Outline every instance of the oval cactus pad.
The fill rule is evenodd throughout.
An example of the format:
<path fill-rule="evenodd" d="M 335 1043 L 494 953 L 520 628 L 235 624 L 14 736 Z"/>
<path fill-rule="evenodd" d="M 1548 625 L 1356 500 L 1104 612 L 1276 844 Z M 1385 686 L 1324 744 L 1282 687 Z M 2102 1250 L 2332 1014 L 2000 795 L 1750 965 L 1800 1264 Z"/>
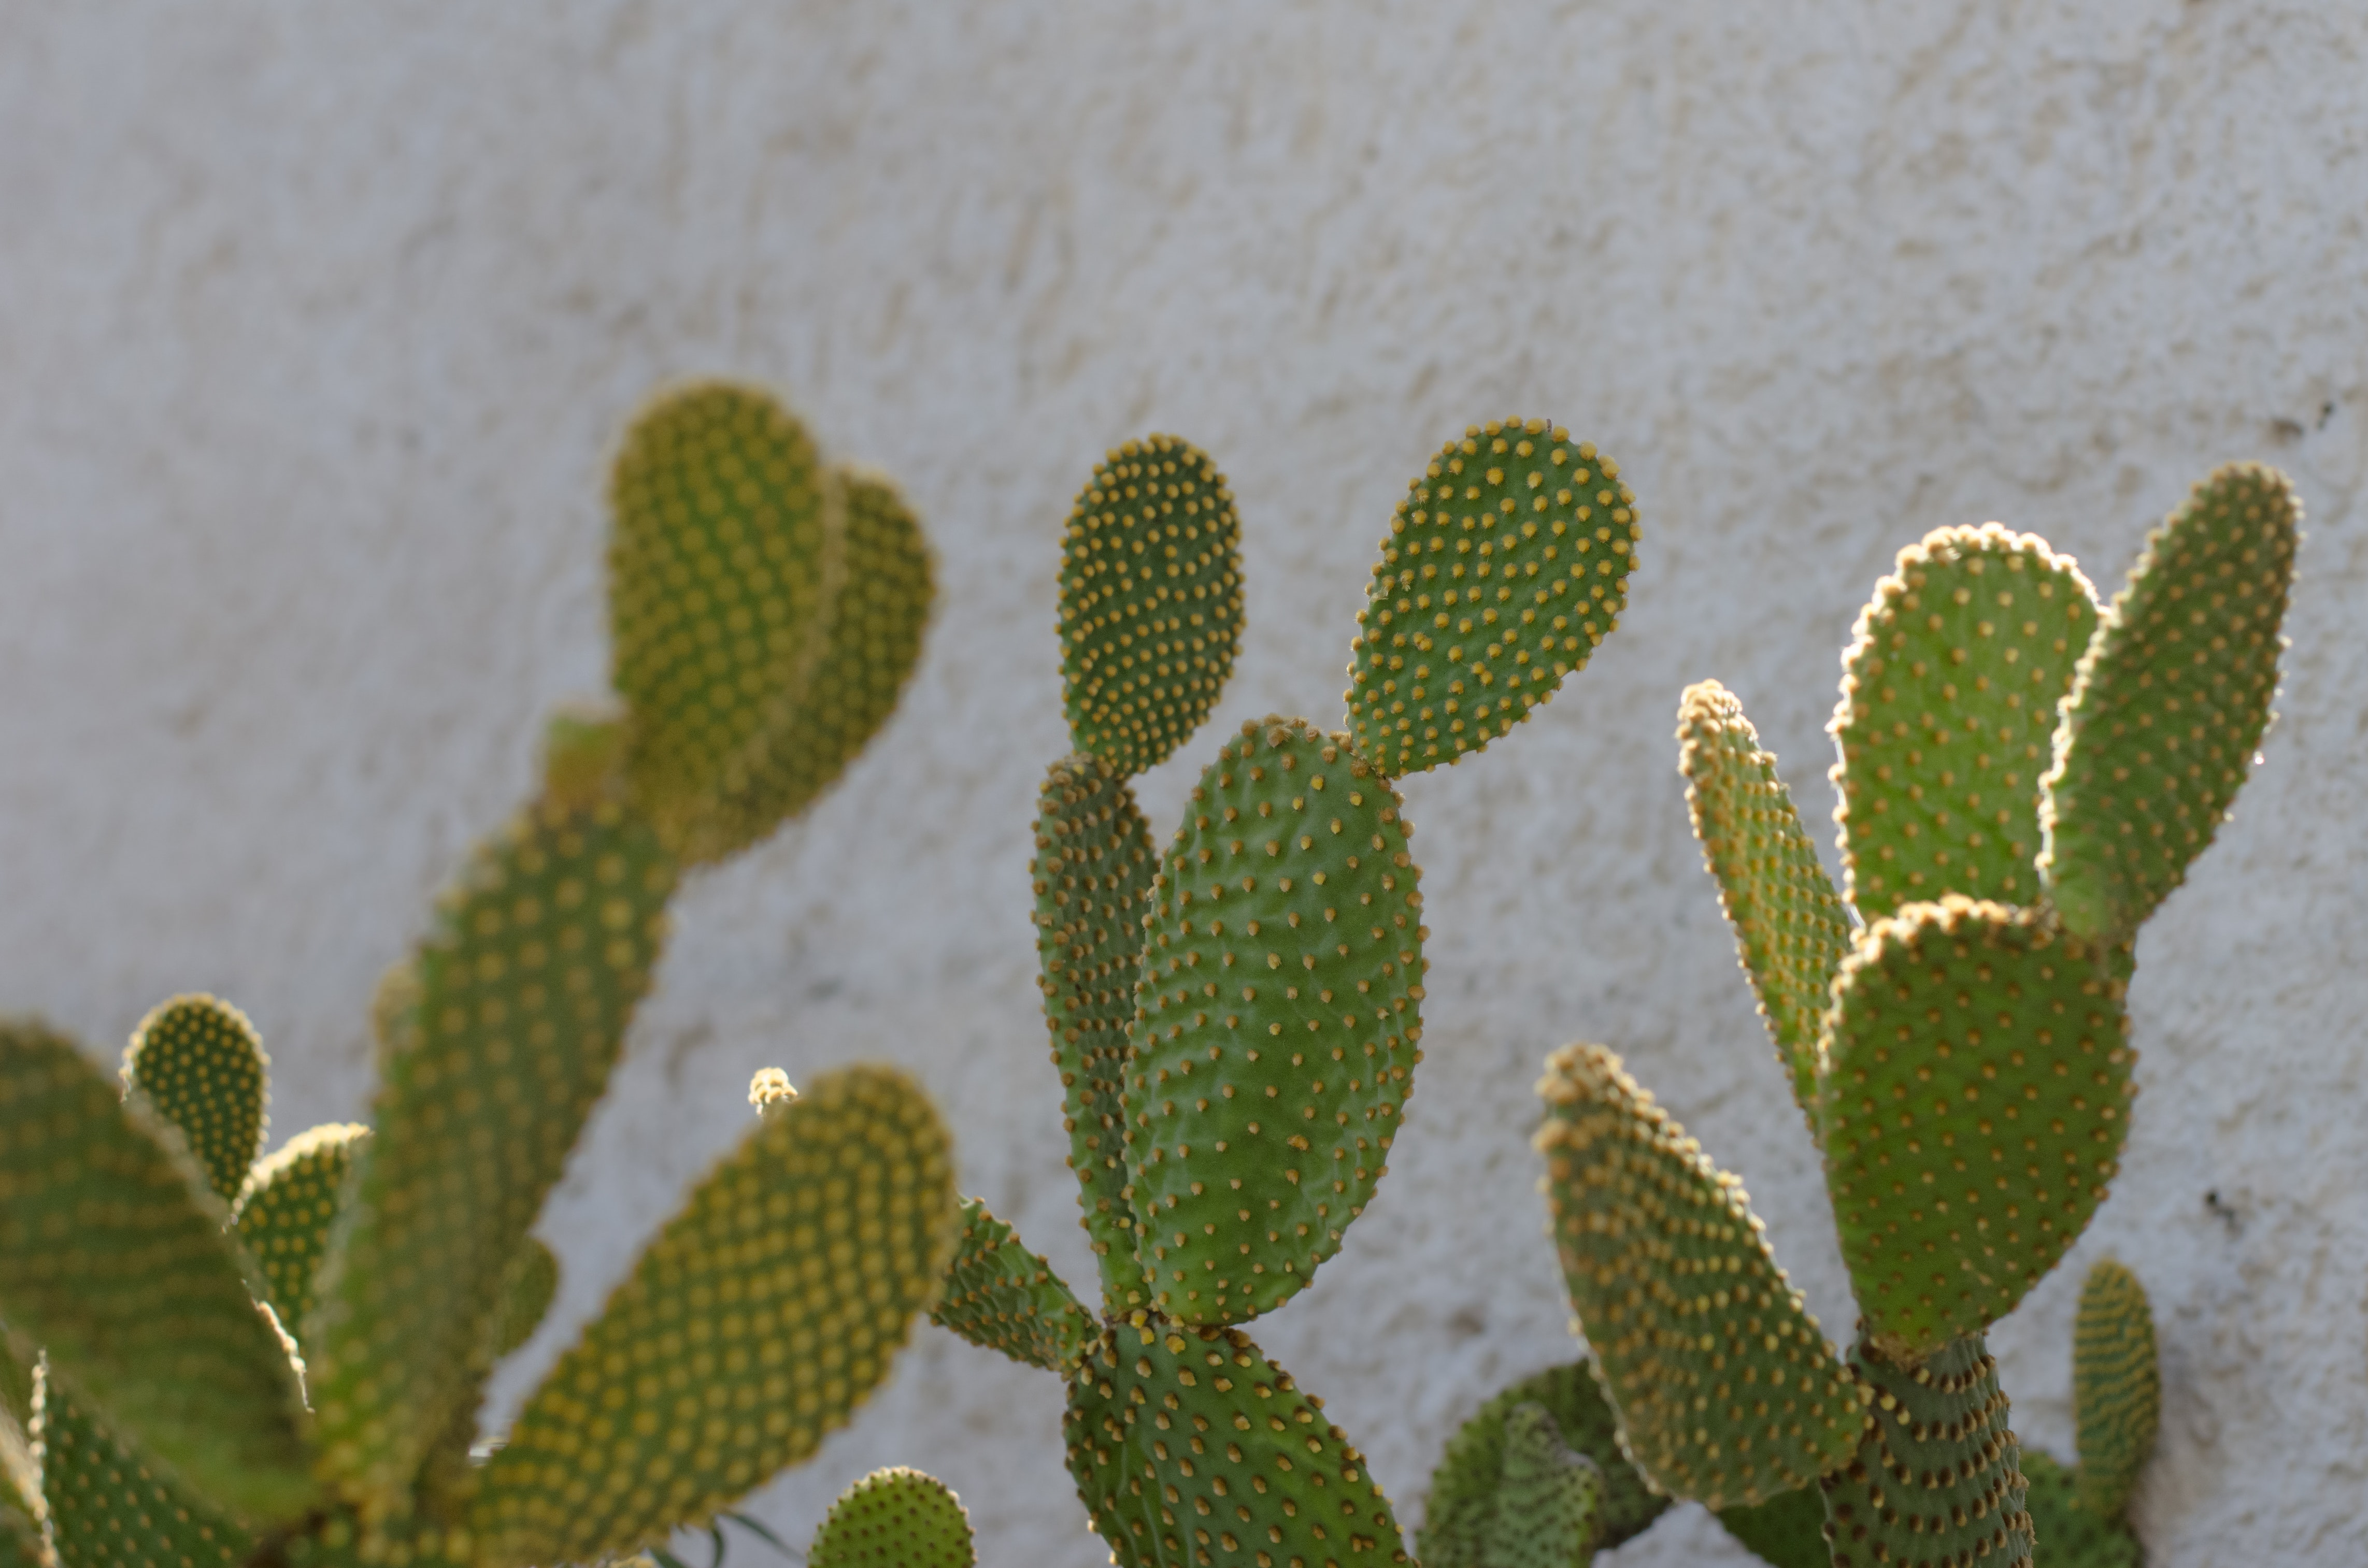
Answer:
<path fill-rule="evenodd" d="M 1191 444 L 1171 436 L 1154 435 L 1110 450 L 1075 502 L 1068 520 L 1060 578 L 1059 619 L 1065 710 L 1076 749 L 1093 753 L 1122 776 L 1140 772 L 1168 757 L 1210 714 L 1231 671 L 1243 628 L 1239 526 L 1231 492 L 1210 459 Z"/>
<path fill-rule="evenodd" d="M 1127 1155 L 1141 1261 L 1161 1311 L 1188 1323 L 1239 1323 L 1278 1305 L 1302 1288 L 1375 1191 L 1420 1057 L 1421 895 L 1395 790 L 1338 734 L 1325 736 L 1301 720 L 1247 723 L 1202 776 L 1152 892 L 1126 1085 Z"/>
<path fill-rule="evenodd" d="M 154 1009 L 136 1026 L 120 1071 L 126 1087 L 143 1096 L 152 1108 L 181 1131 L 217 1196 L 226 1203 L 234 1202 L 257 1155 L 265 1131 L 268 1108 L 268 1059 L 254 1026 L 240 1009 L 208 994 L 176 996 Z"/>
<path fill-rule="evenodd" d="M 2039 780 L 2049 766 L 2057 710 L 2097 621 L 2095 595 L 2074 563 L 2036 538 L 1991 525 L 1938 529 L 1904 551 L 1861 614 L 1845 661 L 1842 695 L 1830 726 L 1839 755 L 1832 774 L 1842 801 L 1836 812 L 1850 899 L 1867 920 L 1947 892 L 2026 904 L 2038 900 Z"/>
<path fill-rule="evenodd" d="M 314 1297 L 313 1282 L 343 1200 L 347 1175 L 371 1133 L 361 1124 L 325 1124 L 302 1133 L 253 1168 L 236 1210 L 233 1229 L 260 1269 L 269 1302 L 284 1329 L 302 1342 Z"/>
<path fill-rule="evenodd" d="M 1951 897 L 1936 904 L 1912 904 L 1866 931 L 1838 978 L 1821 1062 L 1818 1105 L 1829 1193 L 1867 1336 L 1908 1364 L 2003 1317 L 2066 1252 L 2103 1197 L 2126 1134 L 2134 1051 L 2125 1044 L 2122 991 L 2103 951 L 2071 937 L 2039 912 Z"/>
<path fill-rule="evenodd" d="M 1738 1179 L 1716 1168 L 1691 1138 L 1626 1074 L 1615 1053 L 1578 1043 L 1554 1052 L 1538 1086 L 1548 1114 L 1534 1141 L 1548 1163 L 1544 1186 L 1565 1279 L 1633 1463 L 1663 1489 L 1715 1509 L 1772 1498 L 1847 1462 L 1862 1430 L 1861 1404 L 1839 1360 L 1775 1259 Z"/>
<path fill-rule="evenodd" d="M 2124 1510 L 2138 1475 L 2152 1452 L 2159 1426 L 2160 1381 L 2154 1325 L 2146 1293 L 2131 1270 L 2109 1258 L 2094 1265 L 2084 1281 L 2075 1324 L 2074 1393 L 2080 1498 L 2101 1519 L 2116 1519 Z"/>
<path fill-rule="evenodd" d="M 1349 719 L 1359 748 L 1395 778 L 1446 764 L 1503 734 L 1545 699 L 1619 622 L 1638 536 L 1634 494 L 1618 479 L 1618 464 L 1543 420 L 1504 420 L 1474 426 L 1441 449 L 1395 511 L 1351 649 Z"/>
<path fill-rule="evenodd" d="M 996 1217 L 978 1198 L 962 1199 L 955 1244 L 942 1295 L 930 1310 L 931 1320 L 975 1344 L 1042 1369 L 1062 1373 L 1082 1355 L 1095 1323 L 1043 1257 L 1027 1248 L 1008 1224 Z"/>
<path fill-rule="evenodd" d="M 812 1542 L 806 1558 L 808 1568 L 970 1568 L 975 1561 L 973 1538 L 966 1510 L 951 1489 L 923 1472 L 904 1466 L 873 1471 L 852 1484 L 834 1504 Z"/>
<path fill-rule="evenodd" d="M 2047 779 L 2045 870 L 2052 896 L 2068 926 L 2088 936 L 2130 931 L 2183 881 L 2188 864 L 2210 844 L 2242 780 L 2270 719 L 2282 641 L 2279 631 L 2293 577 L 2300 506 L 2284 475 L 2259 464 L 2232 464 L 2215 471 L 2154 534 L 2093 641 L 2055 740 L 2056 761 Z"/>

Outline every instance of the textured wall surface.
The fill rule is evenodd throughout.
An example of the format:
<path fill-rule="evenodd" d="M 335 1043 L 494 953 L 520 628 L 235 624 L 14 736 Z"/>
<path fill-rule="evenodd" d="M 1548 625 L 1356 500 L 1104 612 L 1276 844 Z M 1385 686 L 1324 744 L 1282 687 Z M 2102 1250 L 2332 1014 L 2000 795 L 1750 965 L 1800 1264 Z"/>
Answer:
<path fill-rule="evenodd" d="M 541 712 L 604 684 L 600 483 L 608 447 L 643 393 L 666 377 L 722 370 L 780 384 L 837 454 L 886 464 L 924 508 L 942 556 L 946 603 L 905 710 L 814 815 L 690 890 L 630 1061 L 542 1226 L 568 1265 L 560 1312 L 501 1380 L 513 1403 L 710 1156 L 743 1131 L 750 1070 L 886 1057 L 913 1066 L 959 1119 L 963 1177 L 1076 1280 L 1088 1280 L 1038 1009 L 1024 874 L 1036 781 L 1064 746 L 1052 631 L 1058 525 L 1097 454 L 1147 428 L 1187 434 L 1228 470 L 1245 518 L 1249 632 L 1221 722 L 1279 710 L 1337 724 L 1350 620 L 1392 501 L 1440 440 L 1491 415 L 1548 415 L 1619 457 L 1647 527 L 1629 622 L 1544 713 L 1482 758 L 1410 787 L 1432 929 L 1426 1068 L 1390 1182 L 1314 1288 L 1258 1332 L 1361 1444 L 1410 1524 L 1440 1440 L 1489 1391 L 1572 1352 L 1527 1143 L 1539 1058 L 1572 1037 L 1611 1042 L 1751 1190 L 1795 1277 L 1837 1334 L 1852 1315 L 1820 1184 L 1690 836 L 1670 734 L 1680 686 L 1716 674 L 1742 697 L 1819 824 L 1839 647 L 1875 576 L 1926 528 L 1995 518 L 2044 534 L 2112 587 L 2149 526 L 2216 461 L 2260 456 L 2295 474 L 2310 509 L 2279 722 L 2232 826 L 2145 935 L 2133 999 L 2144 1093 L 2120 1188 L 2076 1254 L 1996 1335 L 2026 1438 L 2069 1453 L 2069 1322 L 2079 1268 L 2110 1252 L 2137 1266 L 2160 1320 L 2167 1421 L 2135 1516 L 2157 1564 L 2368 1562 L 2368 525 L 2356 503 L 2368 465 L 2368 18 L 2305 3 L 1524 4 L 566 4 L 53 7 L 0 3 L 0 1005 L 41 1011 L 109 1053 L 145 1007 L 177 988 L 216 988 L 253 1012 L 276 1051 L 276 1139 L 364 1109 L 367 997 L 466 846 L 524 794 Z M 755 1509 L 793 1539 L 865 1468 L 916 1463 L 963 1493 L 992 1564 L 1102 1562 L 1060 1462 L 1057 1386 L 925 1326 L 876 1403 Z M 1620 1551 L 1622 1565 L 1742 1561 L 1696 1509 Z M 1143 786 L 1154 822 L 1168 823 L 1214 732 Z"/>

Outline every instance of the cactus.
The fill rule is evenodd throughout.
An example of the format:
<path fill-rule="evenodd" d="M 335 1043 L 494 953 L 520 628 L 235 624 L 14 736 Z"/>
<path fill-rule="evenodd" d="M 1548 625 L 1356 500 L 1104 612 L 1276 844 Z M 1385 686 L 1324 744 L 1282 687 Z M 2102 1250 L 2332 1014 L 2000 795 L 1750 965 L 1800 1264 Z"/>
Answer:
<path fill-rule="evenodd" d="M 0 1023 L 0 1307 L 17 1358 L 40 1358 L 29 1402 L 52 1546 L 64 1568 L 244 1562 L 502 1568 L 627 1555 L 717 1511 L 814 1447 L 877 1387 L 952 1256 L 956 1209 L 945 1127 L 916 1085 L 893 1070 L 850 1067 L 794 1090 L 760 1079 L 758 1127 L 709 1173 L 539 1388 L 489 1459 L 476 1444 L 478 1406 L 491 1366 L 535 1332 L 557 1286 L 557 1260 L 528 1233 L 607 1082 L 665 943 L 666 902 L 687 869 L 750 845 L 817 795 L 884 721 L 915 661 L 933 591 L 928 548 L 892 485 L 824 466 L 794 419 L 752 389 L 699 384 L 658 399 L 633 426 L 617 462 L 611 593 L 621 706 L 554 719 L 539 797 L 472 856 L 416 955 L 390 971 L 371 1006 L 381 1076 L 370 1125 L 314 1128 L 260 1163 L 267 1059 L 245 1017 L 210 997 L 177 997 L 144 1019 L 113 1085 L 65 1038 L 33 1021 Z M 0 1505 L 0 1558 L 27 1545 L 26 1518 Z"/>
<path fill-rule="evenodd" d="M 1430 1479 L 1427 1517 L 1419 1538 L 1419 1557 L 1430 1568 L 1482 1568 L 1503 1560 L 1497 1522 L 1518 1490 L 1523 1466 L 1512 1451 L 1518 1439 L 1546 1454 L 1548 1477 L 1574 1467 L 1555 1460 L 1554 1448 L 1585 1457 L 1595 1472 L 1589 1528 L 1560 1538 L 1567 1550 L 1559 1562 L 1584 1565 L 1597 1550 L 1613 1548 L 1647 1528 L 1668 1506 L 1617 1449 L 1615 1420 L 1588 1367 L 1581 1363 L 1548 1369 L 1505 1390 L 1484 1404 L 1450 1440 Z M 1517 1439 L 1515 1417 L 1531 1430 Z"/>
<path fill-rule="evenodd" d="M 808 1568 L 970 1568 L 976 1559 L 967 1513 L 953 1493 L 933 1478 L 911 1469 L 897 1467 L 872 1472 L 851 1485 L 835 1503 L 811 1543 L 806 1558 Z"/>
<path fill-rule="evenodd" d="M 1799 1308 L 1743 1196 L 1600 1047 L 1571 1046 L 1549 1060 L 1539 1146 L 1564 1274 L 1628 1457 L 1655 1486 L 1718 1507 L 1742 1536 L 1804 1511 L 1806 1483 L 1821 1493 L 1831 1562 L 2027 1562 L 2066 1519 L 2084 1562 L 2128 1562 L 2120 1515 L 2151 1437 L 2157 1397 L 2145 1297 L 2117 1267 L 2100 1268 L 2083 1296 L 2079 1346 L 2082 1460 L 2077 1478 L 2037 1458 L 2026 1471 L 1983 1337 L 2071 1248 L 2115 1177 L 2135 1087 L 2123 1000 L 2137 927 L 2212 837 L 2268 720 L 2299 510 L 2283 477 L 2249 464 L 2212 474 L 2152 537 L 2121 596 L 2102 612 L 2077 567 L 2039 540 L 1998 528 L 1940 529 L 1903 553 L 1858 620 L 1833 725 L 1846 903 L 1825 879 L 1770 756 L 1730 693 L 1708 681 L 1684 694 L 1678 733 L 1695 828 L 1774 1045 L 1819 1146 L 1861 1324 L 1845 1361 Z M 1771 1553 L 1799 1551 L 1798 1529 L 1767 1537 Z"/>
<path fill-rule="evenodd" d="M 1238 526 L 1232 491 L 1203 452 L 1159 435 L 1109 452 L 1071 510 L 1061 564 L 1059 628 L 1072 754 L 1053 764 L 1040 796 L 1030 869 L 1044 1009 L 1082 1213 L 1103 1287 L 1097 1314 L 974 1199 L 936 1321 L 977 1344 L 1062 1375 L 1068 1388 L 1067 1460 L 1080 1499 L 1120 1564 L 1378 1564 L 1409 1560 L 1390 1506 L 1345 1432 L 1238 1328 L 1301 1292 L 1378 1193 L 1422 1057 L 1423 897 L 1395 778 L 1478 751 L 1545 700 L 1616 624 L 1634 556 L 1634 499 L 1608 459 L 1543 421 L 1495 421 L 1447 444 L 1396 509 L 1352 643 L 1348 730 L 1274 715 L 1243 723 L 1212 748 L 1173 837 L 1161 850 L 1135 802 L 1130 776 L 1175 754 L 1213 710 L 1241 636 Z M 1563 1390 L 1520 1418 L 1510 1453 L 1498 1411 L 1484 1468 L 1494 1502 L 1464 1532 L 1543 1562 L 1574 1540 L 1615 1536 L 1652 1511 L 1629 1481 L 1569 1454 L 1555 1424 L 1580 1418 Z"/>

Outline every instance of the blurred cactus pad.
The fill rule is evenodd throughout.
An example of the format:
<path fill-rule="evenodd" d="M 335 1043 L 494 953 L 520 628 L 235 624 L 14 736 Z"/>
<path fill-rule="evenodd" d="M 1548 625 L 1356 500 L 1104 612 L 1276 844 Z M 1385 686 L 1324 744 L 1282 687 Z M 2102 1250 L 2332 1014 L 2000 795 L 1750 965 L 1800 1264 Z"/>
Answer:
<path fill-rule="evenodd" d="M 1847 1351 L 1829 1343 L 1790 1284 L 1746 1195 L 1605 1049 L 1574 1044 L 1548 1061 L 1540 1148 L 1561 1268 L 1619 1433 L 1618 1458 L 1660 1492 L 1703 1501 L 1773 1562 L 1802 1560 L 1810 1496 L 1822 1498 L 1822 1559 L 1836 1564 L 2135 1562 L 2123 1512 L 2159 1407 L 2151 1318 L 2134 1278 L 2100 1264 L 2083 1294 L 2076 1354 L 2081 1456 L 2076 1473 L 2020 1449 L 1984 1335 L 2071 1250 L 2116 1178 L 2136 1088 L 2125 996 L 2139 927 L 2214 839 L 2269 724 L 2300 520 L 2293 487 L 2274 470 L 2236 463 L 2211 473 L 2147 540 L 2120 594 L 2102 605 L 2073 561 L 2000 526 L 1941 528 L 1902 552 L 1857 620 L 1833 722 L 1841 890 L 1828 879 L 1785 784 L 1735 695 L 1710 680 L 1684 692 L 1677 732 L 1694 827 L 1783 1074 L 1822 1159 L 1861 1322 Z"/>
<path fill-rule="evenodd" d="M 969 1199 L 936 1321 L 968 1339 L 1064 1380 L 1068 1470 L 1115 1562 L 1187 1568 L 1372 1568 L 1409 1561 L 1405 1535 L 1352 1438 L 1239 1326 L 1297 1298 L 1381 1191 L 1423 1059 L 1424 894 L 1397 778 L 1478 752 L 1537 710 L 1618 624 L 1639 536 L 1634 497 L 1611 460 L 1543 419 L 1471 426 L 1421 469 L 1386 525 L 1364 607 L 1347 637 L 1348 712 L 1340 728 L 1271 713 L 1197 738 L 1216 708 L 1243 633 L 1237 497 L 1206 452 L 1171 435 L 1125 442 L 1095 466 L 1066 520 L 1059 563 L 1059 648 L 1072 754 L 1051 761 L 1039 799 L 1030 871 L 1045 1020 L 1082 1218 L 1100 1276 L 1092 1307 L 978 1199 Z M 1482 1463 L 1519 1476 L 1518 1497 L 1462 1531 L 1529 1559 L 1648 1517 L 1656 1505 L 1631 1477 L 1607 1477 L 1543 1419 L 1520 1414 Z M 1164 849 L 1134 799 L 1133 776 L 1182 751 L 1200 767 Z"/>
<path fill-rule="evenodd" d="M 311 1129 L 263 1159 L 268 1058 L 247 1017 L 211 996 L 178 996 L 147 1015 L 112 1077 L 70 1039 L 33 1019 L 0 1022 L 0 1311 L 14 1375 L 1 1451 L 40 1455 L 40 1473 L 0 1490 L 0 1553 L 76 1568 L 252 1562 L 502 1568 L 616 1559 L 700 1523 L 817 1447 L 882 1381 L 915 1318 L 939 1297 L 960 1228 L 947 1127 L 915 1083 L 892 1068 L 859 1066 L 759 1085 L 757 1125 L 708 1172 L 494 1443 L 481 1440 L 478 1412 L 492 1365 L 533 1335 L 558 1289 L 557 1260 L 529 1232 L 610 1075 L 666 944 L 666 904 L 689 870 L 756 843 L 817 798 L 887 720 L 915 665 L 934 596 L 931 555 L 911 511 L 885 478 L 827 464 L 796 419 L 760 389 L 703 382 L 661 394 L 632 423 L 614 466 L 609 563 L 617 700 L 553 720 L 541 792 L 471 854 L 411 958 L 393 969 L 371 1007 L 381 1075 L 367 1123 Z M 950 1549 L 958 1525 L 882 1482 L 868 1523 L 833 1537 L 829 1561 L 863 1562 L 880 1518 L 911 1514 L 932 1552 Z"/>

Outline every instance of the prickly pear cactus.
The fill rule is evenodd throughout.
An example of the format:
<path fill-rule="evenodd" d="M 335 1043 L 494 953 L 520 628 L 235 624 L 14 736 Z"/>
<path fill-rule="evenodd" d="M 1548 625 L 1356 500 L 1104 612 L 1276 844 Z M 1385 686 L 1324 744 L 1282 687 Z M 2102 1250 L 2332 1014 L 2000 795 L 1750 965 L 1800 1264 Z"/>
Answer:
<path fill-rule="evenodd" d="M 254 1026 L 240 1010 L 208 994 L 176 996 L 141 1019 L 125 1051 L 120 1075 L 128 1088 L 142 1096 L 158 1115 L 179 1129 L 218 1198 L 233 1204 L 260 1150 L 268 1118 L 267 1060 Z"/>
<path fill-rule="evenodd" d="M 972 1568 L 976 1557 L 968 1516 L 958 1497 L 939 1482 L 917 1471 L 898 1467 L 871 1472 L 838 1496 L 805 1554 L 808 1568 Z"/>
<path fill-rule="evenodd" d="M 2146 1292 L 2135 1276 L 2120 1263 L 2105 1259 L 2092 1267 L 2084 1283 L 2076 1321 L 2074 1356 L 2079 1494 L 2084 1506 L 2100 1519 L 2114 1520 L 2123 1514 L 2138 1474 L 2151 1454 L 2159 1424 L 2160 1386 L 2152 1315 Z"/>
<path fill-rule="evenodd" d="M 1601 1480 L 1589 1552 L 1618 1546 L 1652 1524 L 1670 1505 L 1637 1471 L 1621 1449 L 1616 1418 L 1600 1389 L 1596 1367 L 1584 1360 L 1546 1369 L 1515 1383 L 1484 1403 L 1449 1441 L 1432 1475 L 1417 1556 L 1429 1568 L 1488 1568 L 1493 1521 L 1497 1517 L 1508 1467 L 1508 1422 L 1516 1410 L 1531 1406 L 1551 1420 L 1556 1439 L 1592 1461 Z"/>

